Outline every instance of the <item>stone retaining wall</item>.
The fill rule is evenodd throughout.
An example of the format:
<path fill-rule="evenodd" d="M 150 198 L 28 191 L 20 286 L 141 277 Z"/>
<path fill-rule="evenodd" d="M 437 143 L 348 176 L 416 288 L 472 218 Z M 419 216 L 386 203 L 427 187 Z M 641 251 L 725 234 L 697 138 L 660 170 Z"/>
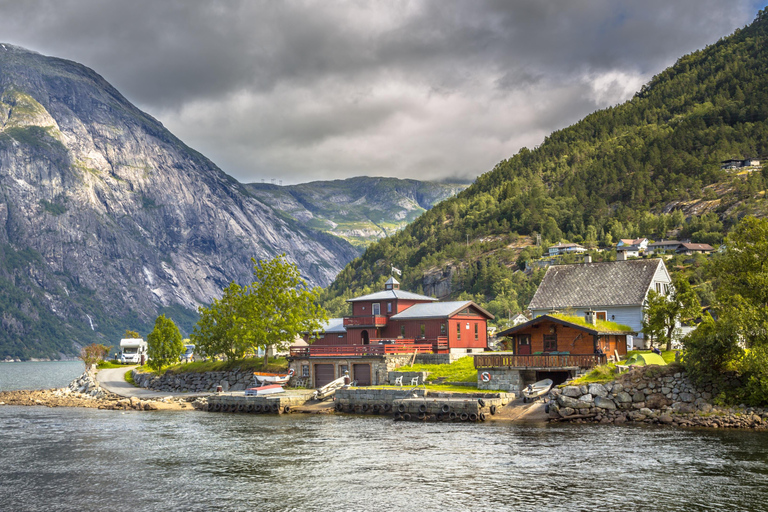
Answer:
<path fill-rule="evenodd" d="M 165 392 L 215 392 L 218 386 L 222 386 L 223 391 L 241 391 L 254 385 L 253 372 L 236 370 L 228 371 L 174 374 L 168 373 L 158 376 L 148 373 L 138 372 L 132 369 L 134 382 L 140 387 Z"/>
<path fill-rule="evenodd" d="M 678 367 L 649 366 L 634 368 L 610 383 L 600 384 L 567 385 L 561 388 L 554 388 L 550 393 L 549 413 L 552 420 L 571 420 L 621 424 L 629 422 L 673 424 L 683 426 L 702 426 L 748 428 L 768 428 L 768 410 L 742 407 L 737 408 L 717 407 L 712 405 L 713 389 L 709 385 L 700 390 L 690 382 L 686 374 Z"/>

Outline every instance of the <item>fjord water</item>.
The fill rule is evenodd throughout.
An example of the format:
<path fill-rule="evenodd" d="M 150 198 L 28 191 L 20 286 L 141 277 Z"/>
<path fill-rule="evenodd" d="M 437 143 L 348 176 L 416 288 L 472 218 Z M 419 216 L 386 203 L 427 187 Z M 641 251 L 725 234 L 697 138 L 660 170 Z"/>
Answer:
<path fill-rule="evenodd" d="M 85 369 L 82 360 L 72 361 L 28 362 L 0 363 L 0 391 L 46 389 L 65 387 L 73 380 L 81 375 Z"/>
<path fill-rule="evenodd" d="M 406 423 L 378 417 L 309 415 L 251 415 L 193 412 L 125 412 L 88 409 L 0 406 L 0 511 L 157 510 L 244 510 L 359 511 L 522 510 L 572 511 L 577 510 L 768 510 L 768 438 L 764 433 L 558 424 L 535 426 Z"/>

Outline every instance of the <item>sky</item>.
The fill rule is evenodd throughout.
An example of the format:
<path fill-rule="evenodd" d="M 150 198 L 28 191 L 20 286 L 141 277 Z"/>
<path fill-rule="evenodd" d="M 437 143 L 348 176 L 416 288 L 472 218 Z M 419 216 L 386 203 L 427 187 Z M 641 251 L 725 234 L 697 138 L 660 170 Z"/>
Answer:
<path fill-rule="evenodd" d="M 680 57 L 712 43 L 751 22 L 766 0 L 475 0 L 371 1 L 29 0 L 0 0 L 0 42 L 79 62 L 93 68 L 136 105 L 162 122 L 170 131 L 242 182 L 295 183 L 366 175 L 433 180 L 472 180 L 525 147 L 534 148 L 552 131 L 569 126 L 591 112 L 626 101 L 649 80 Z"/>

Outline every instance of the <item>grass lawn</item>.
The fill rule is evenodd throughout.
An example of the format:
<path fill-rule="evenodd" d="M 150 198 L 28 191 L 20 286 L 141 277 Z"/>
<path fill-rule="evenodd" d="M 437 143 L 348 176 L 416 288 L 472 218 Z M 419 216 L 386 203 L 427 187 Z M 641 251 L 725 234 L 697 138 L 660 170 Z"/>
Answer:
<path fill-rule="evenodd" d="M 127 366 L 119 363 L 116 363 L 110 360 L 106 360 L 108 361 L 103 361 L 97 364 L 97 368 L 100 369 L 107 369 L 122 368 Z"/>
<path fill-rule="evenodd" d="M 187 373 L 198 373 L 220 371 L 227 371 L 238 369 L 245 371 L 260 371 L 278 373 L 286 373 L 288 370 L 288 361 L 283 357 L 270 359 L 268 366 L 264 369 L 263 362 L 263 358 L 248 358 L 232 360 L 218 361 L 204 361 L 176 364 L 162 369 L 162 371 L 153 373 L 159 374 L 169 372 L 174 374 Z M 152 370 L 145 366 L 141 371 L 152 372 Z"/>
<path fill-rule="evenodd" d="M 609 382 L 615 379 L 617 375 L 615 371 L 616 364 L 612 363 L 608 363 L 608 364 L 595 367 L 590 372 L 578 379 L 572 381 L 572 384 L 597 383 Z M 662 357 L 667 364 L 675 363 L 675 355 L 677 351 L 673 350 L 671 351 L 662 351 Z M 640 353 L 646 353 L 649 351 L 629 351 L 623 360 L 618 364 L 622 364 L 633 355 Z"/>
<path fill-rule="evenodd" d="M 418 372 L 426 371 L 431 373 L 427 378 L 428 386 L 431 381 L 439 380 L 443 382 L 477 382 L 477 371 L 474 366 L 474 357 L 468 356 L 460 359 L 450 364 L 440 364 L 428 365 L 418 364 L 411 366 L 398 367 L 395 371 L 402 372 L 409 372 L 413 371 Z"/>
<path fill-rule="evenodd" d="M 127 371 L 124 376 L 126 382 L 130 384 L 135 387 L 138 387 L 134 381 L 133 376 L 133 372 L 131 371 Z"/>

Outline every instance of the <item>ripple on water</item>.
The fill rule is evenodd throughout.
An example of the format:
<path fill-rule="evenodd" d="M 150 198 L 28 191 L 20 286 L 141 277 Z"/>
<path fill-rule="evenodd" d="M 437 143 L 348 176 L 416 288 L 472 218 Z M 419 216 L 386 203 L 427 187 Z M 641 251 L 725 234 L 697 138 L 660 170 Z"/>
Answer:
<path fill-rule="evenodd" d="M 0 475 L 0 510 L 80 510 L 87 505 L 90 509 L 155 510 L 418 510 L 422 511 L 455 510 L 764 510 L 768 509 L 768 447 L 764 433 L 678 430 L 657 428 L 568 425 L 535 426 L 397 423 L 377 417 L 288 415 L 284 416 L 161 412 L 149 413 L 68 409 L 0 407 L 0 451 L 4 468 Z"/>

